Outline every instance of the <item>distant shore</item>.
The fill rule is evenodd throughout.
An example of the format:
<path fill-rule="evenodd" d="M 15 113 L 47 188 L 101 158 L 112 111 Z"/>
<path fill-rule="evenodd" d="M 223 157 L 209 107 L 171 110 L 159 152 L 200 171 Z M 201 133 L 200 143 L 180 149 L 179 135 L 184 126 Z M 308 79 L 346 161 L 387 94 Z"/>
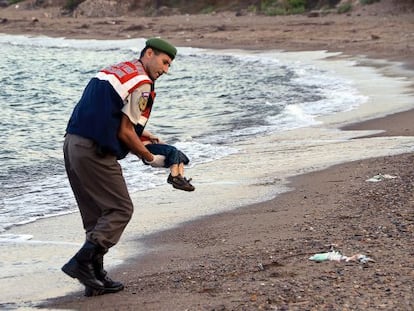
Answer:
<path fill-rule="evenodd" d="M 176 45 L 207 48 L 220 48 L 224 49 L 235 48 L 265 50 L 271 49 L 286 50 L 324 50 L 352 55 L 366 55 L 372 58 L 383 58 L 394 61 L 402 61 L 413 69 L 414 63 L 413 13 L 389 14 L 381 10 L 381 3 L 365 6 L 350 14 L 331 14 L 315 17 L 309 17 L 301 15 L 285 16 L 258 16 L 254 15 L 236 16 L 235 12 L 229 12 L 201 15 L 184 15 L 149 17 L 123 16 L 115 18 L 103 18 L 67 17 L 61 16 L 58 8 L 50 8 L 42 10 L 28 10 L 9 8 L 0 10 L 0 33 L 38 35 L 57 37 L 92 39 L 120 39 L 159 36 L 166 38 Z"/>

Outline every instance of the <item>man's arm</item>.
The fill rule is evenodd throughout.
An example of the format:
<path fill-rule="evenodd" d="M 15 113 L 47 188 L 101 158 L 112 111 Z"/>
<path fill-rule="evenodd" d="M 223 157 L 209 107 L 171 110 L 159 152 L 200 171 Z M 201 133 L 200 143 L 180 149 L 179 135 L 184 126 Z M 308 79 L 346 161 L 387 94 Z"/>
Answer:
<path fill-rule="evenodd" d="M 120 128 L 118 132 L 118 138 L 130 149 L 132 153 L 143 159 L 149 163 L 154 160 L 154 156 L 148 150 L 138 137 L 135 130 L 134 124 L 130 120 L 127 115 L 123 114 L 122 116 Z"/>

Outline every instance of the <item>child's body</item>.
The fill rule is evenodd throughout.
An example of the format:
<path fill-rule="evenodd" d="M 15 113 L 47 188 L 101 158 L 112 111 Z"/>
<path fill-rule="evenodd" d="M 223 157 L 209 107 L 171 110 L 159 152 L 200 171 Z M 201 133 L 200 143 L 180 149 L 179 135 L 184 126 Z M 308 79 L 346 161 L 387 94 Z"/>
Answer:
<path fill-rule="evenodd" d="M 175 147 L 161 142 L 155 137 L 151 135 L 139 137 L 146 147 L 152 154 L 165 156 L 165 160 L 164 167 L 171 169 L 168 177 L 167 182 L 171 184 L 174 188 L 186 191 L 194 191 L 195 187 L 190 183 L 191 179 L 184 178 L 184 165 L 188 165 L 189 161 L 188 157 L 181 151 Z"/>

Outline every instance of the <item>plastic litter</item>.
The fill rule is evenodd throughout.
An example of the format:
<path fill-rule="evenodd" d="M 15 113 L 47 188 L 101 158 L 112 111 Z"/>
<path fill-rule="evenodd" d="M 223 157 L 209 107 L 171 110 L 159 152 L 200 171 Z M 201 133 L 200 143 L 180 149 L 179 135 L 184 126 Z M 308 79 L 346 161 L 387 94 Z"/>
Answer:
<path fill-rule="evenodd" d="M 329 261 L 339 261 L 343 260 L 345 256 L 341 255 L 339 252 L 335 251 L 332 251 L 324 253 L 319 253 L 312 256 L 308 259 L 319 262 L 331 260 Z"/>
<path fill-rule="evenodd" d="M 332 251 L 324 253 L 318 253 L 310 257 L 309 256 L 309 260 L 316 261 L 316 262 L 331 261 L 339 261 L 337 262 L 343 261 L 348 262 L 353 261 L 365 264 L 369 262 L 375 262 L 373 259 L 362 254 L 356 254 L 350 257 L 342 255 L 340 252 L 332 250 Z"/>
<path fill-rule="evenodd" d="M 366 256 L 366 255 L 361 254 L 357 254 L 353 256 L 347 258 L 346 261 L 357 261 L 361 263 L 365 264 L 369 262 L 376 262 L 371 258 Z"/>
<path fill-rule="evenodd" d="M 382 174 L 380 173 L 366 180 L 368 182 L 379 182 L 388 179 L 394 179 L 398 177 L 399 176 L 395 176 L 387 174 Z"/>

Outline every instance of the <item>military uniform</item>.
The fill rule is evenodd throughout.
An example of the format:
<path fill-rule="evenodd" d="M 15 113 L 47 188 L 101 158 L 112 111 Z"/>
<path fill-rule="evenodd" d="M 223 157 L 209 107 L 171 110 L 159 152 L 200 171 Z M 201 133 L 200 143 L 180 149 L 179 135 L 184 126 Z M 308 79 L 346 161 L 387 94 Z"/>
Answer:
<path fill-rule="evenodd" d="M 126 115 L 134 126 L 137 134 L 141 135 L 150 115 L 155 96 L 154 83 L 145 70 L 144 66 L 138 58 L 130 61 L 121 63 L 102 69 L 89 82 L 84 91 L 80 100 L 74 109 L 68 124 L 63 148 L 66 171 L 80 211 L 86 235 L 86 241 L 84 245 L 72 259 L 62 267 L 63 271 L 70 276 L 78 279 L 89 288 L 100 291 L 98 293 L 114 292 L 124 288 L 121 283 L 110 280 L 103 269 L 103 255 L 118 242 L 133 213 L 133 205 L 123 176 L 121 167 L 117 160 L 124 158 L 130 151 L 126 145 L 119 139 L 118 133 L 123 115 Z M 169 55 L 172 61 L 175 57 L 176 49 L 168 43 L 158 38 L 153 38 L 146 41 L 146 48 L 151 48 Z"/>

